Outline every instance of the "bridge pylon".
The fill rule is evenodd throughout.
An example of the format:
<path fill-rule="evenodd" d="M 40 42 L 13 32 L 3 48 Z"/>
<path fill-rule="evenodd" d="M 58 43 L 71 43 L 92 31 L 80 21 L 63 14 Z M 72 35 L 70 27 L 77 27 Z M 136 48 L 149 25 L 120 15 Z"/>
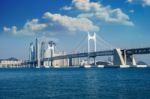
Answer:
<path fill-rule="evenodd" d="M 91 35 L 88 31 L 88 65 L 90 62 L 90 58 L 89 53 L 92 52 L 93 52 L 91 49 L 90 51 L 91 45 L 90 41 L 92 40 L 93 42 L 94 40 L 94 52 L 96 52 L 96 47 L 97 49 L 96 42 L 96 35 L 95 31 L 93 35 Z M 95 58 L 97 57 L 93 57 L 94 61 L 94 65 L 96 65 Z"/>
<path fill-rule="evenodd" d="M 94 42 L 94 50 L 96 53 L 96 35 L 95 31 L 93 35 L 90 35 L 89 31 L 88 33 L 88 52 L 91 52 L 90 47 L 91 49 L 91 45 L 90 41 L 93 40 Z"/>

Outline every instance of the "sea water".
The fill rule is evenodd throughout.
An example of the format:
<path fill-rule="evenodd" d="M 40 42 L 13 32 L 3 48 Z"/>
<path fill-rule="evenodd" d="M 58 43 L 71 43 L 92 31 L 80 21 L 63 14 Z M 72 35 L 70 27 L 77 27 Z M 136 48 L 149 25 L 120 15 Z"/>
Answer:
<path fill-rule="evenodd" d="M 149 99 L 150 97 L 150 68 L 127 68 L 123 69 L 119 68 L 87 68 L 89 69 L 83 68 L 62 68 L 56 69 L 52 68 L 48 69 L 32 69 L 28 68 L 26 69 L 0 69 L 0 99 Z"/>

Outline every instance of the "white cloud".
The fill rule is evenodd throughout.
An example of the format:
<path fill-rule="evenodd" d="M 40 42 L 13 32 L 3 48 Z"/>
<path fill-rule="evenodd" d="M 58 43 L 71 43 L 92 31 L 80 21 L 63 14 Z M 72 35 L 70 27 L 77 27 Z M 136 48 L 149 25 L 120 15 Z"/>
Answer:
<path fill-rule="evenodd" d="M 30 36 L 31 35 L 36 35 L 34 34 L 39 33 L 37 32 L 47 27 L 47 25 L 42 23 L 41 22 L 40 24 L 38 19 L 32 19 L 31 21 L 27 21 L 22 29 L 18 30 L 17 31 L 17 27 L 15 26 L 10 27 L 12 28 L 4 27 L 3 30 L 4 32 L 8 32 L 16 35 L 26 35 Z"/>
<path fill-rule="evenodd" d="M 71 6 L 66 6 L 61 9 L 65 10 L 69 10 L 74 11 L 74 10 L 78 12 L 76 16 L 72 16 L 62 15 L 57 13 L 53 14 L 49 12 L 44 13 L 43 17 L 40 19 L 33 19 L 29 21 L 27 21 L 21 29 L 19 29 L 15 26 L 9 27 L 4 27 L 3 30 L 4 32 L 8 32 L 13 34 L 16 35 L 22 35 L 33 36 L 38 35 L 51 36 L 60 35 L 60 33 L 68 33 L 87 32 L 95 32 L 99 31 L 100 27 L 98 24 L 98 23 L 102 21 L 114 23 L 117 23 L 125 25 L 132 26 L 134 25 L 127 14 L 126 14 L 119 8 L 113 9 L 109 6 L 104 6 L 99 2 L 90 2 L 90 0 L 73 0 Z"/>
<path fill-rule="evenodd" d="M 127 0 L 128 3 L 133 4 L 141 4 L 144 8 L 146 6 L 150 6 L 150 0 Z"/>
<path fill-rule="evenodd" d="M 143 0 L 145 6 L 150 6 L 150 0 Z"/>
<path fill-rule="evenodd" d="M 53 14 L 49 12 L 47 12 L 44 14 L 44 18 L 47 19 L 49 19 L 50 20 L 52 24 L 50 25 L 56 25 L 56 24 L 62 27 L 68 31 L 73 32 L 78 32 L 82 31 L 80 32 L 94 31 L 98 31 L 99 29 L 100 28 L 96 26 L 91 22 L 93 21 L 91 21 L 86 18 L 73 17 L 65 16 L 58 14 Z"/>
<path fill-rule="evenodd" d="M 56 36 L 54 35 L 61 33 L 59 32 L 65 33 L 63 32 L 71 33 L 82 32 L 95 31 L 95 32 L 99 30 L 99 27 L 93 24 L 93 22 L 86 18 L 73 17 L 65 16 L 64 16 L 60 14 L 53 14 L 49 12 L 47 12 L 43 15 L 43 19 L 42 19 L 39 21 L 39 19 L 32 19 L 31 21 L 27 21 L 24 25 L 22 29 L 18 30 L 16 26 L 12 26 L 11 28 L 7 27 L 4 27 L 3 30 L 5 32 L 11 33 L 15 35 L 21 35 L 32 36 L 37 35 L 52 36 Z M 44 22 L 39 22 L 41 21 L 43 21 Z"/>
<path fill-rule="evenodd" d="M 78 17 L 80 17 L 93 18 L 91 19 L 95 18 L 101 20 L 103 20 L 107 22 L 118 23 L 126 25 L 132 26 L 134 25 L 132 21 L 130 21 L 130 19 L 128 15 L 123 12 L 120 8 L 113 9 L 109 6 L 106 6 L 106 7 L 101 4 L 102 3 L 96 2 L 90 2 L 90 0 L 73 0 L 72 3 L 74 8 L 78 10 L 82 11 L 82 14 L 78 15 Z"/>
<path fill-rule="evenodd" d="M 132 0 L 127 0 L 128 3 L 132 3 L 134 1 Z"/>
<path fill-rule="evenodd" d="M 11 33 L 16 34 L 17 32 L 17 27 L 15 26 L 11 26 L 13 27 L 9 28 L 5 26 L 4 28 L 3 26 L 3 31 L 6 32 L 13 32 Z"/>
<path fill-rule="evenodd" d="M 36 31 L 41 30 L 47 27 L 47 25 L 43 23 L 39 23 L 39 20 L 37 19 L 32 19 L 31 21 L 27 21 L 26 25 L 25 23 L 24 29 L 31 30 L 32 31 Z"/>
<path fill-rule="evenodd" d="M 72 2 L 74 6 L 75 7 L 80 10 L 87 11 L 91 11 L 92 9 L 97 10 L 99 9 L 101 5 L 98 3 L 90 2 L 90 0 L 73 0 Z"/>
<path fill-rule="evenodd" d="M 73 7 L 65 6 L 61 9 L 66 10 L 71 10 L 72 8 Z"/>

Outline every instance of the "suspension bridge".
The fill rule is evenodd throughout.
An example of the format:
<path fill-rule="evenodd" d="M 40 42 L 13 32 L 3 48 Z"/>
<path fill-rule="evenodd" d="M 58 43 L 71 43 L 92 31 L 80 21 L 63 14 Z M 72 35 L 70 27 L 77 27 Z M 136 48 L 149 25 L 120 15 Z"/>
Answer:
<path fill-rule="evenodd" d="M 38 41 L 36 39 L 36 47 L 30 46 L 32 50 L 29 52 L 31 53 L 30 57 L 31 57 L 29 61 L 25 62 L 25 64 L 34 65 L 32 66 L 38 67 L 44 65 L 44 62 L 46 62 L 50 63 L 46 65 L 53 66 L 54 66 L 54 61 L 61 60 L 62 60 L 66 59 L 67 61 L 68 66 L 70 66 L 74 65 L 73 63 L 73 59 L 78 59 L 78 62 L 79 61 L 77 65 L 81 65 L 81 60 L 79 60 L 79 59 L 84 58 L 88 59 L 87 60 L 87 63 L 88 65 L 91 64 L 91 59 L 93 59 L 93 61 L 92 61 L 95 66 L 97 65 L 96 63 L 96 59 L 99 55 L 99 57 L 104 56 L 108 56 L 113 57 L 113 60 L 111 65 L 116 66 L 124 67 L 135 66 L 137 65 L 136 62 L 134 55 L 149 54 L 150 54 L 150 47 L 141 48 L 123 49 L 117 48 L 113 46 L 107 42 L 101 37 L 95 34 L 97 33 L 92 34 L 88 33 L 86 37 L 84 37 L 76 48 L 75 47 L 73 52 L 77 52 L 75 53 L 59 55 L 54 55 L 55 53 L 56 42 L 55 44 L 53 41 L 49 42 L 49 44 L 48 48 L 50 51 L 50 55 L 47 57 L 42 57 L 45 55 L 41 55 L 39 49 Z M 86 45 L 87 47 L 84 46 Z M 41 47 L 43 47 L 42 45 Z"/>

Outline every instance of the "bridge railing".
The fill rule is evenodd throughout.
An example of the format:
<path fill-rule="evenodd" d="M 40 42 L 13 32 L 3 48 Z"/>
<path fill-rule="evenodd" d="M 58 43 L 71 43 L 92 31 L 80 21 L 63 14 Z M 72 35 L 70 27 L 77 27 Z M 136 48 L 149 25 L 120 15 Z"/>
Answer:
<path fill-rule="evenodd" d="M 85 57 L 89 57 L 102 56 L 106 56 L 113 55 L 113 50 L 109 50 L 107 51 L 101 51 L 93 52 L 87 53 L 89 52 L 81 53 L 71 54 L 59 56 L 57 56 L 50 58 L 44 58 L 43 61 L 54 60 L 65 59 L 74 58 Z"/>

